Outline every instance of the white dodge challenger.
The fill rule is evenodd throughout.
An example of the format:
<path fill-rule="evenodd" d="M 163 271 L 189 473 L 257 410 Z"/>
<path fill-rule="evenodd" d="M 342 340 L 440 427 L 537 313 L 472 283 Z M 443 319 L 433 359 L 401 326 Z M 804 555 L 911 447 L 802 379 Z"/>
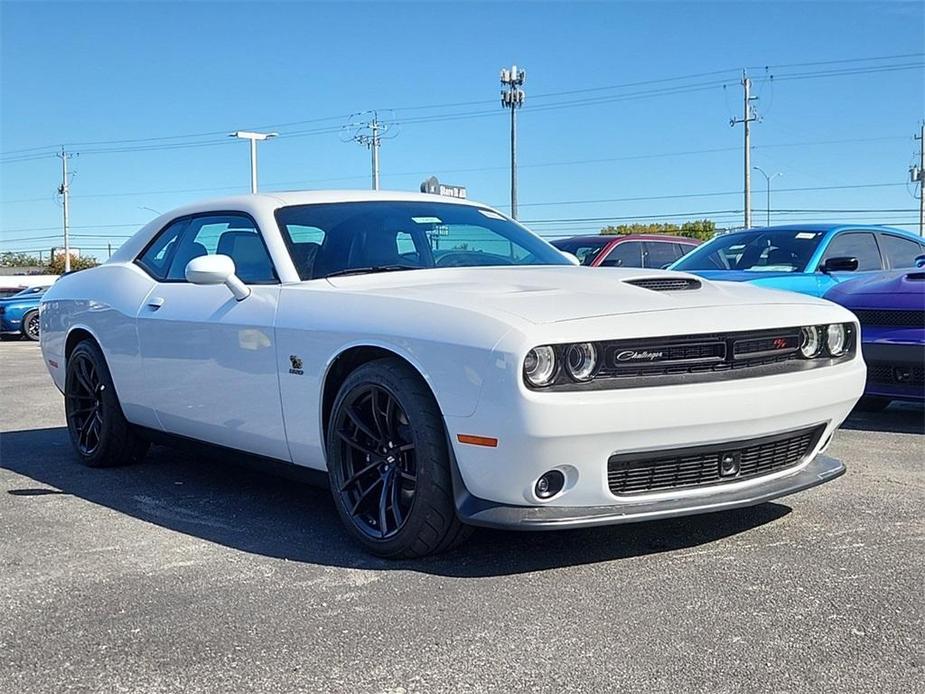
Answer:
<path fill-rule="evenodd" d="M 349 532 L 372 552 L 389 557 L 423 556 L 457 544 L 470 526 L 548 529 L 643 521 L 754 505 L 820 484 L 843 474 L 844 465 L 822 453 L 863 390 L 865 374 L 852 313 L 819 299 L 665 271 L 579 267 L 525 228 L 485 205 L 421 194 L 353 191 L 261 194 L 194 204 L 161 216 L 142 228 L 104 265 L 61 278 L 43 297 L 40 341 L 45 362 L 64 398 L 68 431 L 78 458 L 92 468 L 140 460 L 151 441 L 195 441 L 232 457 L 271 459 L 326 472 L 337 508 Z"/>

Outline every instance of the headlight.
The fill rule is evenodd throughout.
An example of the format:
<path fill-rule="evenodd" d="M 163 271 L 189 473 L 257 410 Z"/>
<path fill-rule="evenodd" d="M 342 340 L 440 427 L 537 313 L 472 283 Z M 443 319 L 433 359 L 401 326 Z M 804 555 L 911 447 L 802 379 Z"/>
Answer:
<path fill-rule="evenodd" d="M 805 358 L 811 358 L 817 356 L 821 348 L 821 339 L 819 329 L 814 326 L 809 326 L 801 328 L 801 340 L 800 351 Z"/>
<path fill-rule="evenodd" d="M 531 386 L 542 387 L 550 384 L 556 375 L 556 363 L 555 352 L 551 346 L 540 346 L 529 351 L 525 359 L 523 370 L 525 379 Z"/>
<path fill-rule="evenodd" d="M 832 324 L 827 327 L 826 334 L 826 342 L 829 353 L 835 357 L 843 355 L 847 350 L 847 332 L 843 324 Z"/>
<path fill-rule="evenodd" d="M 593 377 L 597 363 L 597 354 L 595 346 L 590 343 L 579 343 L 570 345 L 566 353 L 566 369 L 571 377 L 577 381 L 585 381 L 589 380 Z"/>

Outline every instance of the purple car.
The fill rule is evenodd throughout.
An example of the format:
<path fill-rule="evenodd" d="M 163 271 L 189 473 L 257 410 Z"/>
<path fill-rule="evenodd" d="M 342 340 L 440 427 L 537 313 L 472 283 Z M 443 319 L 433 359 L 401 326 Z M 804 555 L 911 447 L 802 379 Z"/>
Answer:
<path fill-rule="evenodd" d="M 825 298 L 844 306 L 857 315 L 861 326 L 862 351 L 868 370 L 865 394 L 858 406 L 864 409 L 877 410 L 885 408 L 892 400 L 925 401 L 925 272 L 924 268 L 881 273 L 840 283 L 826 293 Z"/>

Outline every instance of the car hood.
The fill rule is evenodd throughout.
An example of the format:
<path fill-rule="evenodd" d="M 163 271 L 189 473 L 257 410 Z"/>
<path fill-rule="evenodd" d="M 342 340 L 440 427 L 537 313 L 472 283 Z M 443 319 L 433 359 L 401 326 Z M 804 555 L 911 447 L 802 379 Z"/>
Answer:
<path fill-rule="evenodd" d="M 4 298 L 0 298 L 0 305 L 7 306 L 18 305 L 27 306 L 31 305 L 38 306 L 40 302 L 40 297 L 8 297 Z"/>
<path fill-rule="evenodd" d="M 830 290 L 830 294 L 839 296 L 880 294 L 883 295 L 910 294 L 921 296 L 925 290 L 925 269 L 906 269 L 879 273 L 873 273 L 860 278 L 845 281 Z"/>
<path fill-rule="evenodd" d="M 753 271 L 731 270 L 716 270 L 714 271 L 689 271 L 693 274 L 703 278 L 720 281 L 743 282 L 755 281 L 764 279 L 784 277 L 794 277 L 803 273 L 799 273 L 782 271 Z"/>
<path fill-rule="evenodd" d="M 483 313 L 512 315 L 533 323 L 550 323 L 612 315 L 681 309 L 772 304 L 820 304 L 820 300 L 799 294 L 700 280 L 700 288 L 678 291 L 657 291 L 629 284 L 632 280 L 666 278 L 700 279 L 687 273 L 641 269 L 599 268 L 568 266 L 535 266 L 504 268 L 493 267 L 434 269 L 338 277 L 327 280 L 336 290 L 355 292 L 368 296 L 400 298 L 478 311 Z"/>

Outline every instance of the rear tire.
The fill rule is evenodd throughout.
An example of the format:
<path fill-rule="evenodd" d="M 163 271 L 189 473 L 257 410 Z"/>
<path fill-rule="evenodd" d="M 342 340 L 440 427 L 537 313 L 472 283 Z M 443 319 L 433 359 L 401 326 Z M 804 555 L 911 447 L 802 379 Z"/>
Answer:
<path fill-rule="evenodd" d="M 862 396 L 856 406 L 856 410 L 867 412 L 880 412 L 886 409 L 892 401 L 888 398 L 873 396 Z"/>
<path fill-rule="evenodd" d="M 141 461 L 150 444 L 138 435 L 124 417 L 104 356 L 96 343 L 90 340 L 84 340 L 75 347 L 67 361 L 65 384 L 65 407 L 68 430 L 72 444 L 81 462 L 90 467 L 112 467 Z"/>
<path fill-rule="evenodd" d="M 334 402 L 327 432 L 327 459 L 332 492 L 340 516 L 349 533 L 371 553 L 388 558 L 416 558 L 445 551 L 463 541 L 470 533 L 470 528 L 458 520 L 453 497 L 449 450 L 441 414 L 431 391 L 418 373 L 399 358 L 383 358 L 361 365 L 346 378 Z"/>
<path fill-rule="evenodd" d="M 39 313 L 38 309 L 34 309 L 27 312 L 22 318 L 21 329 L 22 335 L 27 339 L 33 341 L 39 341 L 40 335 Z"/>

